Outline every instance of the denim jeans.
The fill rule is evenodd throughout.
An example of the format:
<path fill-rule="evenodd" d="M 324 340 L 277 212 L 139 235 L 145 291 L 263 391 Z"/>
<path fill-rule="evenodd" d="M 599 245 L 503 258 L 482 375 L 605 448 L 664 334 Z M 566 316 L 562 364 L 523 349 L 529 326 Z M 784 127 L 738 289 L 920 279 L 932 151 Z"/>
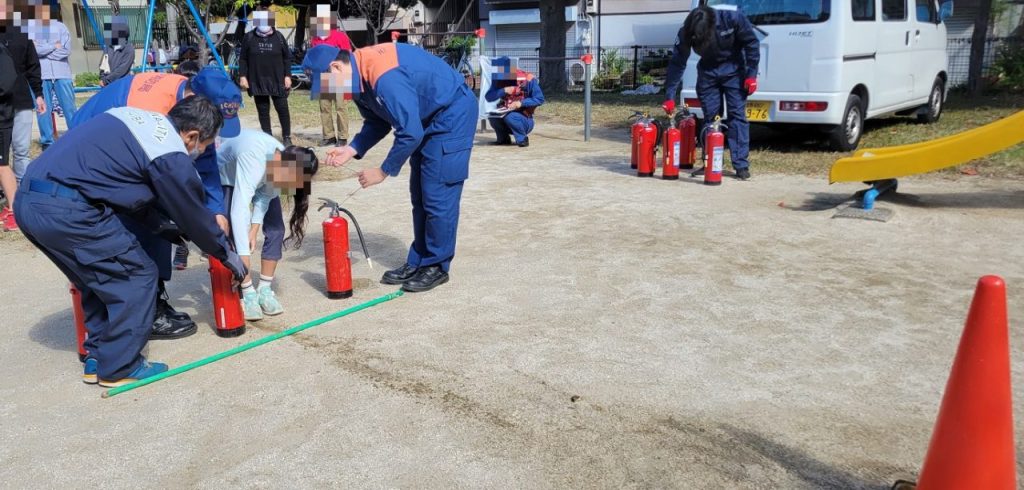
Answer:
<path fill-rule="evenodd" d="M 29 152 L 31 144 L 33 122 L 35 111 L 30 109 L 24 109 L 15 112 L 11 144 L 13 156 L 12 167 L 15 177 L 19 184 L 30 162 Z"/>
<path fill-rule="evenodd" d="M 76 110 L 72 79 L 55 79 L 53 80 L 43 80 L 43 97 L 47 106 L 47 111 L 38 116 L 38 120 L 40 128 L 40 144 L 45 145 L 52 144 L 54 137 L 51 116 L 51 108 L 53 97 L 55 92 L 62 109 L 65 121 L 72 121 Z"/>

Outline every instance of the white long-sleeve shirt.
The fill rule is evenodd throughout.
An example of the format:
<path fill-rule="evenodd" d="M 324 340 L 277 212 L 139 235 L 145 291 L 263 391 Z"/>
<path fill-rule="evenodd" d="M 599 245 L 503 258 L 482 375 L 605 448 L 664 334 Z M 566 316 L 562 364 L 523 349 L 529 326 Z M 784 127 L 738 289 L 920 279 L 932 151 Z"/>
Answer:
<path fill-rule="evenodd" d="M 284 146 L 275 138 L 260 131 L 243 128 L 238 136 L 221 140 L 217 147 L 218 166 L 222 185 L 233 187 L 229 215 L 236 251 L 241 256 L 250 256 L 248 233 L 251 224 L 262 224 L 272 198 L 279 197 L 280 191 L 267 181 L 267 164 L 274 156 L 275 152 L 283 150 Z"/>

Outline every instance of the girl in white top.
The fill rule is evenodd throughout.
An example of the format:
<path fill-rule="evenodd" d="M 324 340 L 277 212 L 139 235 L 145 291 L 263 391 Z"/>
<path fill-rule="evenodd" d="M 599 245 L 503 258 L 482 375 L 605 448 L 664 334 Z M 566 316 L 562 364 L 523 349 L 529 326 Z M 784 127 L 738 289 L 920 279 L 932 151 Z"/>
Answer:
<path fill-rule="evenodd" d="M 298 249 L 303 239 L 312 176 L 318 171 L 318 159 L 311 149 L 292 146 L 285 147 L 273 137 L 260 131 L 243 129 L 237 137 L 221 140 L 217 147 L 217 158 L 236 251 L 251 271 L 251 259 L 261 227 L 264 235 L 261 257 L 260 282 L 255 288 L 250 278 L 243 283 L 243 304 L 246 320 L 259 320 L 265 315 L 277 315 L 284 311 L 272 288 L 274 275 L 286 242 Z M 281 194 L 293 196 L 293 208 L 289 223 L 290 235 L 285 239 L 285 224 L 280 198 Z"/>

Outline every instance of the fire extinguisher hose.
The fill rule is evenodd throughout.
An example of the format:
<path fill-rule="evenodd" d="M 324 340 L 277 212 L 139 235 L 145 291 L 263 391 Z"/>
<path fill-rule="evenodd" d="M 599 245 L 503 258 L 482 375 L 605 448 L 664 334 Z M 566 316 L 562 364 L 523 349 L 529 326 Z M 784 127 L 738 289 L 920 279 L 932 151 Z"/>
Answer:
<path fill-rule="evenodd" d="M 338 211 L 343 212 L 351 219 L 354 226 L 357 232 L 361 247 L 366 258 L 368 264 L 371 269 L 373 268 L 372 261 L 370 256 L 360 227 L 356 219 L 352 213 L 346 209 L 339 206 L 337 209 Z"/>
<path fill-rule="evenodd" d="M 404 294 L 402 289 L 394 292 L 346 309 L 276 333 L 199 360 L 169 370 L 157 375 L 139 380 L 116 388 L 109 389 L 102 393 L 102 398 L 108 398 L 200 367 L 294 334 L 302 331 L 386 302 L 398 298 Z"/>

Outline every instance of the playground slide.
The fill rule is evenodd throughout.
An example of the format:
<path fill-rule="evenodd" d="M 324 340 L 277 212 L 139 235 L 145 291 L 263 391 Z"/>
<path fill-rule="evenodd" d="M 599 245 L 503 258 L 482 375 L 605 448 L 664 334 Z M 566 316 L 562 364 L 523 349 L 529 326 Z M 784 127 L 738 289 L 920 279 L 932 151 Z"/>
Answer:
<path fill-rule="evenodd" d="M 1004 119 L 961 133 L 925 142 L 885 148 L 860 150 L 852 156 L 838 160 L 831 167 L 829 179 L 830 183 L 843 182 L 865 182 L 889 179 L 929 172 L 961 164 L 1005 149 L 1024 141 L 1024 110 Z"/>

